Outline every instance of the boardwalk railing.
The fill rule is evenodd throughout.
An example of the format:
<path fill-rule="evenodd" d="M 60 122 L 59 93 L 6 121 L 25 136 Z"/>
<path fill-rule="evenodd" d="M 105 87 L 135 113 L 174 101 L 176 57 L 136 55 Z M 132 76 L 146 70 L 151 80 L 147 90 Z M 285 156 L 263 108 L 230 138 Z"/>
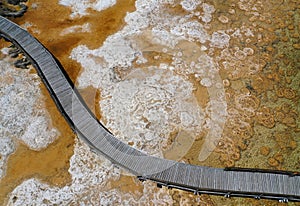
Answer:
<path fill-rule="evenodd" d="M 295 201 L 300 201 L 300 176 L 296 173 L 282 172 L 265 170 L 243 169 L 234 168 L 232 169 L 223 169 L 199 166 L 182 163 L 150 156 L 138 150 L 133 148 L 114 137 L 96 118 L 88 108 L 72 82 L 59 62 L 41 43 L 26 31 L 14 23 L 5 18 L 0 16 L 0 35 L 12 43 L 22 51 L 27 58 L 31 61 L 56 104 L 58 109 L 65 118 L 73 130 L 77 132 L 79 137 L 87 143 L 93 152 L 103 155 L 114 163 L 126 169 L 138 177 L 141 181 L 150 180 L 156 182 L 159 187 L 163 186 L 190 191 L 196 194 L 202 194 L 225 195 L 226 197 L 237 196 L 244 197 L 276 199 L 282 202 Z"/>

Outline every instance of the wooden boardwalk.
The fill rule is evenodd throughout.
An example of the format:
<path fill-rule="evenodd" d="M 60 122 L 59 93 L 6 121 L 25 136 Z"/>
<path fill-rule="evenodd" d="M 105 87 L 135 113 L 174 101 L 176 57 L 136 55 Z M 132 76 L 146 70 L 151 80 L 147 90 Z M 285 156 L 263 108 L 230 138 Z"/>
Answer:
<path fill-rule="evenodd" d="M 296 174 L 274 171 L 234 170 L 230 170 L 186 164 L 160 158 L 149 156 L 142 152 L 133 148 L 114 137 L 95 117 L 88 108 L 61 65 L 49 51 L 36 39 L 26 31 L 7 19 L 0 16 L 0 35 L 17 46 L 32 63 L 43 81 L 61 113 L 66 119 L 74 131 L 77 131 L 79 137 L 87 143 L 93 152 L 103 155 L 116 164 L 126 169 L 135 175 L 141 180 L 151 180 L 155 182 L 160 186 L 165 186 L 171 188 L 176 188 L 193 192 L 196 194 L 207 194 L 224 195 L 228 197 L 234 196 L 260 198 L 276 199 L 283 202 L 292 201 L 300 201 L 300 176 Z"/>

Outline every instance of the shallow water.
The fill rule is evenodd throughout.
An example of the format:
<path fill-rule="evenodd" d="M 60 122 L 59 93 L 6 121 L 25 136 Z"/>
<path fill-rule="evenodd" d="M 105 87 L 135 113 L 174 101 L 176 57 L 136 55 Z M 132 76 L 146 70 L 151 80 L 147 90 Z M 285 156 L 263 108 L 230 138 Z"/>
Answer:
<path fill-rule="evenodd" d="M 151 154 L 194 164 L 221 167 L 234 166 L 256 168 L 278 169 L 296 171 L 300 171 L 300 134 L 299 120 L 300 54 L 299 30 L 300 26 L 299 6 L 295 0 L 281 1 L 230 0 L 192 1 L 120 1 L 105 10 L 97 11 L 95 1 L 86 1 L 86 5 L 78 5 L 71 8 L 60 4 L 56 1 L 35 0 L 29 2 L 29 10 L 24 16 L 13 20 L 26 28 L 36 37 L 59 59 L 71 78 L 78 86 L 89 106 L 111 131 L 124 141 Z M 204 195 L 200 197 L 181 191 L 156 188 L 151 182 L 141 183 L 124 171 L 120 170 L 105 160 L 90 153 L 71 131 L 65 121 L 60 115 L 43 85 L 39 84 L 42 98 L 39 110 L 46 112 L 52 123 L 47 126 L 59 130 L 58 138 L 45 149 L 34 151 L 13 136 L 15 152 L 9 155 L 6 164 L 6 174 L 0 181 L 0 202 L 16 205 L 33 204 L 68 204 L 75 205 L 80 203 L 88 205 L 128 204 L 191 205 L 279 205 L 276 201 L 235 198 L 228 199 L 221 197 Z M 18 70 L 21 75 L 36 73 L 32 70 Z M 12 60 L 2 54 L 1 58 L 11 64 Z M 80 15 L 73 12 L 84 8 L 88 8 Z M 68 5 L 77 1 L 60 1 Z M 14 90 L 25 85 L 14 84 Z M 1 48 L 8 45 L 1 40 Z M 24 115 L 24 122 L 31 117 Z M 13 72 L 17 69 L 11 66 Z"/>

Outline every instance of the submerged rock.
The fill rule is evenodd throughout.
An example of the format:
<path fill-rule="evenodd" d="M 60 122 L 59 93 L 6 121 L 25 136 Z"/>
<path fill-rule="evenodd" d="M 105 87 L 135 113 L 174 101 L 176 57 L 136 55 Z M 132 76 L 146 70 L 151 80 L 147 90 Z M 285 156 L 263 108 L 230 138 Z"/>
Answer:
<path fill-rule="evenodd" d="M 30 61 L 29 61 L 25 58 L 21 58 L 23 59 L 18 59 L 18 60 L 14 62 L 14 66 L 18 68 L 24 69 L 28 69 L 28 67 L 27 66 L 31 64 Z"/>
<path fill-rule="evenodd" d="M 28 7 L 23 3 L 28 1 L 26 0 L 0 0 L 0 14 L 1 16 L 12 17 L 18 17 L 23 16 L 23 15 L 27 10 Z"/>

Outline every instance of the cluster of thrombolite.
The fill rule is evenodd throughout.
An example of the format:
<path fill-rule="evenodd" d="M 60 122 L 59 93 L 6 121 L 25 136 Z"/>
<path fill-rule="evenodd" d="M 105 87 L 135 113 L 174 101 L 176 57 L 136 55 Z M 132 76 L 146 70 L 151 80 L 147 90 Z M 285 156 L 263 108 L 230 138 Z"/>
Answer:
<path fill-rule="evenodd" d="M 243 156 L 243 150 L 247 150 L 247 153 L 255 154 L 258 146 L 258 152 L 265 160 L 265 166 L 270 168 L 295 170 L 294 165 L 291 164 L 290 154 L 295 153 L 298 143 L 296 138 L 299 134 L 299 98 L 299 64 L 297 56 L 299 55 L 299 23 L 294 19 L 297 19 L 297 11 L 300 7 L 294 0 L 276 6 L 281 8 L 277 10 L 264 10 L 263 7 L 256 7 L 258 12 L 252 16 L 253 12 L 246 8 L 248 4 L 243 1 L 244 4 L 238 5 L 241 10 L 246 11 L 246 16 L 249 16 L 249 22 L 244 23 L 251 29 L 251 35 L 246 39 L 242 39 L 244 36 L 236 32 L 231 35 L 241 35 L 236 42 L 233 36 L 231 43 L 234 46 L 222 50 L 220 54 L 220 64 L 222 68 L 227 74 L 224 79 L 223 83 L 226 90 L 226 98 L 230 106 L 228 112 L 227 122 L 224 130 L 223 139 L 219 144 L 216 151 L 220 154 L 220 160 L 224 166 L 232 166 L 236 163 L 235 158 L 238 159 Z M 261 141 L 262 145 L 252 146 L 250 138 L 270 138 L 267 142 Z M 227 23 L 228 19 L 221 15 L 218 20 L 223 23 Z M 277 12 L 282 10 L 287 11 L 280 16 Z M 238 31 L 243 32 L 242 28 Z M 248 152 L 253 149 L 253 152 Z"/>
<path fill-rule="evenodd" d="M 224 131 L 223 138 L 219 142 L 217 147 L 216 152 L 220 154 L 219 159 L 225 167 L 230 167 L 234 166 L 236 161 L 238 161 L 241 157 L 241 151 L 246 150 L 249 144 L 249 140 L 253 135 L 253 127 L 252 129 L 253 121 L 253 116 L 259 105 L 260 101 L 253 96 L 249 95 L 241 95 L 236 97 L 236 105 L 228 110 L 228 116 L 226 125 Z M 248 105 L 247 109 L 245 105 Z"/>
<path fill-rule="evenodd" d="M 0 14 L 1 16 L 12 17 L 19 17 L 23 15 L 26 11 L 27 9 L 27 5 L 24 3 L 28 1 L 26 0 L 0 0 Z"/>
<path fill-rule="evenodd" d="M 279 169 L 284 169 L 283 163 L 286 155 L 282 155 L 285 154 L 289 154 L 294 150 L 297 148 L 297 143 L 294 139 L 289 132 L 285 131 L 286 132 L 280 132 L 274 135 L 273 139 L 274 138 L 276 142 L 276 146 L 275 148 L 271 148 L 268 146 L 262 146 L 260 149 L 260 154 L 266 157 L 268 157 L 267 161 L 268 165 L 274 168 Z M 272 153 L 272 150 L 275 150 L 275 153 Z"/>
<path fill-rule="evenodd" d="M 269 167 L 280 169 L 285 169 L 285 160 L 290 153 L 297 148 L 297 142 L 293 137 L 292 133 L 297 130 L 299 132 L 297 119 L 298 119 L 297 103 L 299 100 L 299 96 L 297 92 L 297 87 L 293 83 L 297 74 L 294 69 L 288 69 L 284 72 L 268 73 L 261 70 L 256 70 L 256 75 L 251 75 L 238 71 L 237 73 L 231 72 L 236 76 L 230 76 L 223 81 L 226 91 L 227 101 L 231 103 L 229 108 L 227 121 L 222 140 L 220 141 L 216 151 L 220 154 L 218 159 L 226 166 L 234 166 L 236 161 L 243 155 L 242 151 L 247 149 L 251 138 L 254 134 L 254 130 L 257 131 L 261 128 L 269 134 L 275 133 L 271 138 L 275 141 L 275 145 L 265 145 L 260 147 L 259 153 L 266 157 L 266 162 Z M 233 64 L 240 63 L 236 60 L 232 61 L 227 58 L 227 62 L 232 64 L 227 70 L 232 70 L 238 66 Z M 265 59 L 268 55 L 259 57 L 265 60 L 257 67 L 260 68 L 268 64 Z M 290 81 L 283 80 L 288 76 Z M 282 128 L 285 128 L 283 132 L 279 132 Z M 289 74 L 293 72 L 294 78 Z"/>
<path fill-rule="evenodd" d="M 31 63 L 23 54 L 18 48 L 13 45 L 10 46 L 9 54 L 11 58 L 16 58 L 16 61 L 14 62 L 14 66 L 18 68 L 24 69 L 28 69 L 28 67 Z"/>

